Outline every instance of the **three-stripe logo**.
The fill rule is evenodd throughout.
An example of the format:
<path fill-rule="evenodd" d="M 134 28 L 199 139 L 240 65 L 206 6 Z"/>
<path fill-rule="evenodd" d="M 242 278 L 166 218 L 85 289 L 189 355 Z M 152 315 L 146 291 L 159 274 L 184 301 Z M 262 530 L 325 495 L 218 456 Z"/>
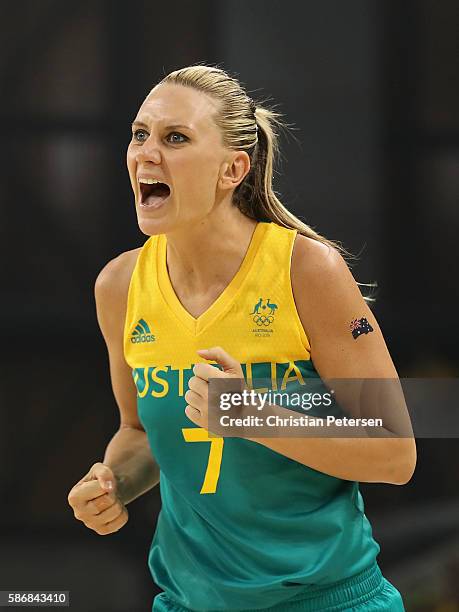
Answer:
<path fill-rule="evenodd" d="M 148 323 L 144 319 L 140 319 L 132 332 L 131 337 L 131 343 L 138 343 L 151 342 L 155 341 L 155 336 L 151 332 Z"/>

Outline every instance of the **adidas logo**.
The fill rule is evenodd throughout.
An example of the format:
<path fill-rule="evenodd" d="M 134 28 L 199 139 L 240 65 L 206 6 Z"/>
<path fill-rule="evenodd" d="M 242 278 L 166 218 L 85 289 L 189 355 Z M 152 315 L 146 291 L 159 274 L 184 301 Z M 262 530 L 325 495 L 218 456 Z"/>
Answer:
<path fill-rule="evenodd" d="M 155 341 L 155 336 L 151 332 L 148 324 L 144 319 L 140 319 L 132 332 L 131 337 L 131 343 L 138 343 L 151 342 Z"/>

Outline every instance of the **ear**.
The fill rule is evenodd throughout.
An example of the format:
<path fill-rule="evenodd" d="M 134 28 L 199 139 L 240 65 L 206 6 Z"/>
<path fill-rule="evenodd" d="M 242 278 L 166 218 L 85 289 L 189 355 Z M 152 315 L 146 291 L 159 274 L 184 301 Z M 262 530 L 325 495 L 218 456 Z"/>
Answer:
<path fill-rule="evenodd" d="M 233 151 L 230 158 L 225 161 L 221 168 L 221 173 L 219 179 L 219 187 L 222 189 L 235 189 L 244 179 L 250 170 L 250 159 L 248 154 L 244 151 Z"/>

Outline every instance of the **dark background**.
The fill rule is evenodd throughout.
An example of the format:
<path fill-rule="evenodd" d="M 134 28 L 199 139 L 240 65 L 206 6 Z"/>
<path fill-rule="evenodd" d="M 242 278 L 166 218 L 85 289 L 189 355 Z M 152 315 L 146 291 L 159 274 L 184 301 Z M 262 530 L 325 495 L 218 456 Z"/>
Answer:
<path fill-rule="evenodd" d="M 255 99 L 270 98 L 296 127 L 298 140 L 282 138 L 284 160 L 274 183 L 285 204 L 310 225 L 361 257 L 352 270 L 358 282 L 378 281 L 379 291 L 374 309 L 400 377 L 457 377 L 459 372 L 457 310 L 459 187 L 459 7 L 457 0 L 283 0 L 134 2 L 33 0 L 1 3 L 0 48 L 0 230 L 3 279 L 1 309 L 2 354 L 0 444 L 0 589 L 69 589 L 74 612 L 149 611 L 156 590 L 147 571 L 146 558 L 160 503 L 157 489 L 130 504 L 130 521 L 119 533 L 101 538 L 75 519 L 66 499 L 70 488 L 100 459 L 120 420 L 111 392 L 106 351 L 96 320 L 92 285 L 103 264 L 121 252 L 142 245 L 146 238 L 138 229 L 125 161 L 131 122 L 148 91 L 169 71 L 197 62 L 216 63 L 240 78 Z M 386 576 L 401 590 L 408 611 L 459 611 L 459 464 L 457 439 L 418 440 L 418 466 L 408 485 L 361 484 L 367 513 L 382 549 L 379 562 Z"/>

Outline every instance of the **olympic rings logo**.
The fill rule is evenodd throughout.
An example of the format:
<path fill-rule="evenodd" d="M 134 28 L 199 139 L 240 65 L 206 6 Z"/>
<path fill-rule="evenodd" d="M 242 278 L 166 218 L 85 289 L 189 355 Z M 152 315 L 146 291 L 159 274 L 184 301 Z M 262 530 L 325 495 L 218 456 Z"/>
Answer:
<path fill-rule="evenodd" d="M 256 314 L 253 318 L 253 322 L 255 323 L 259 326 L 268 326 L 273 322 L 274 318 L 274 317 L 270 315 L 266 316 Z"/>

